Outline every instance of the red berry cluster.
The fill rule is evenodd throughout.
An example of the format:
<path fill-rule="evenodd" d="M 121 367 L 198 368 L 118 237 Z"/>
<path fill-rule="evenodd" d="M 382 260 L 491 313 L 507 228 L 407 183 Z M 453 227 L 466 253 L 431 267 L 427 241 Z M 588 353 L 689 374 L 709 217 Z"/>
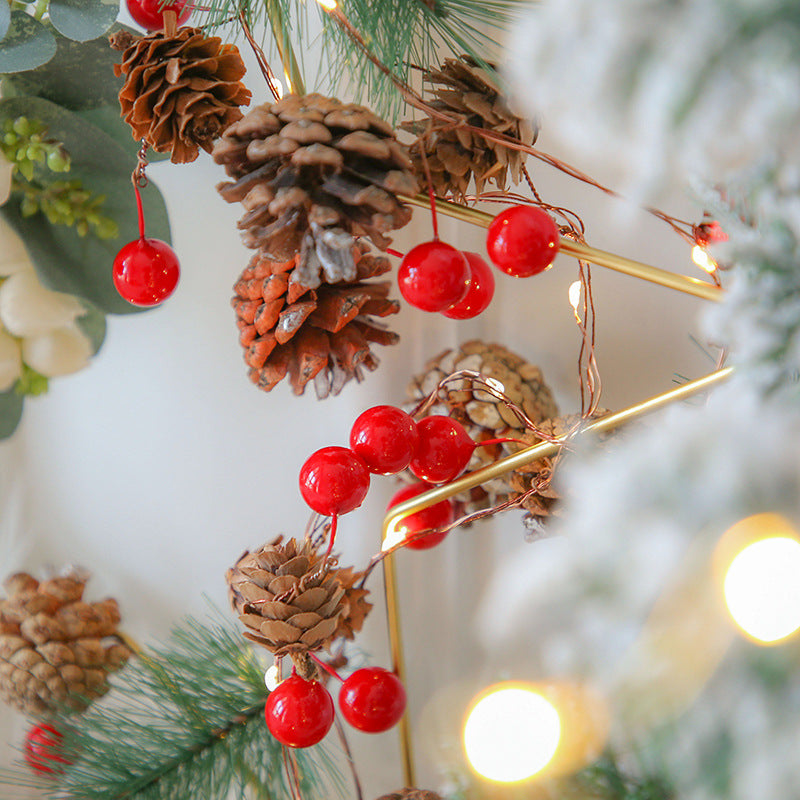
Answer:
<path fill-rule="evenodd" d="M 318 681 L 307 681 L 294 673 L 279 684 L 269 695 L 265 708 L 265 717 L 268 728 L 274 737 L 284 745 L 297 748 L 307 747 L 322 741 L 334 722 L 334 703 L 328 690 Z M 394 673 L 379 667 L 367 667 L 354 671 L 343 683 L 338 696 L 340 710 L 347 721 L 358 730 L 370 733 L 383 732 L 394 726 L 403 715 L 406 705 L 406 694 L 402 683 Z"/>
<path fill-rule="evenodd" d="M 174 0 L 165 3 L 161 0 L 127 0 L 126 5 L 131 16 L 137 24 L 149 31 L 161 30 L 164 26 L 163 15 L 165 11 L 169 10 L 177 13 L 177 26 L 184 25 L 191 13 L 192 7 L 186 0 Z"/>
<path fill-rule="evenodd" d="M 422 482 L 403 488 L 390 500 L 389 509 L 426 491 L 434 484 L 446 483 L 454 479 L 465 469 L 476 446 L 461 424 L 446 416 L 429 416 L 416 423 L 408 414 L 396 407 L 383 405 L 368 409 L 357 418 L 350 433 L 350 447 L 325 447 L 312 454 L 301 469 L 299 479 L 300 491 L 307 504 L 317 513 L 334 517 L 359 507 L 366 496 L 370 481 L 370 473 L 381 475 L 395 474 L 407 468 Z M 403 527 L 407 537 L 420 531 L 445 527 L 453 522 L 453 507 L 448 499 L 403 519 Z M 446 531 L 408 540 L 407 547 L 414 549 L 425 549 L 433 546 L 443 539 Z"/>
<path fill-rule="evenodd" d="M 398 272 L 398 283 L 401 294 L 412 305 L 422 310 L 442 313 L 448 318 L 465 319 L 475 317 L 487 308 L 494 294 L 494 277 L 486 262 L 477 254 L 463 252 L 436 239 L 416 246 L 405 255 Z M 509 208 L 499 214 L 490 225 L 487 235 L 487 250 L 492 261 L 502 272 L 517 277 L 527 277 L 543 271 L 551 265 L 559 249 L 559 231 L 551 217 L 540 208 L 519 205 Z"/>

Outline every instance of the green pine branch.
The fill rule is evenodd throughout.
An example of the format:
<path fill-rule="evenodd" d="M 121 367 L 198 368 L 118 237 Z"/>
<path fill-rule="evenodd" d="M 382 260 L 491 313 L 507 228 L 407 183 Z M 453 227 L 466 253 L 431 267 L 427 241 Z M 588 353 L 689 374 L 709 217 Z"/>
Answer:
<path fill-rule="evenodd" d="M 57 780 L 33 778 L 25 767 L 0 776 L 0 783 L 10 787 L 37 786 L 47 798 L 68 797 L 72 800 L 171 800 L 195 798 L 226 800 L 231 792 L 264 800 L 281 800 L 292 796 L 285 778 L 282 747 L 268 732 L 263 716 L 266 693 L 263 682 L 263 669 L 238 632 L 218 623 L 188 619 L 162 648 L 145 651 L 114 682 L 114 688 L 106 701 L 96 704 L 66 730 L 66 723 L 56 722 L 65 731 L 65 752 L 76 753 L 75 762 Z M 342 781 L 332 760 L 321 747 L 296 752 L 304 797 L 329 796 L 332 787 L 341 791 Z"/>

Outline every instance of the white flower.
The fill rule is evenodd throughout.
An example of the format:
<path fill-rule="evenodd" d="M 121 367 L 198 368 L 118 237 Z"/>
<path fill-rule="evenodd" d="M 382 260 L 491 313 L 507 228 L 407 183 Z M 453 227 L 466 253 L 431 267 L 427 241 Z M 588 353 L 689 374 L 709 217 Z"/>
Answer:
<path fill-rule="evenodd" d="M 14 384 L 20 376 L 22 371 L 22 364 L 20 346 L 19 341 L 4 331 L 0 329 L 0 392 L 5 392 L 12 388 Z"/>
<path fill-rule="evenodd" d="M 25 269 L 33 269 L 33 265 L 21 239 L 13 228 L 4 218 L 0 215 L 0 277 L 9 276 Z M 2 205 L 2 165 L 0 161 L 0 205 Z"/>
<path fill-rule="evenodd" d="M 25 338 L 22 343 L 22 355 L 26 364 L 43 375 L 49 378 L 70 374 L 81 370 L 87 366 L 92 354 L 92 346 L 90 341 L 75 324 L 41 334 Z"/>
<path fill-rule="evenodd" d="M 6 279 L 0 287 L 0 321 L 10 333 L 20 337 L 36 336 L 47 333 L 71 324 L 76 318 L 85 314 L 85 308 L 74 296 L 50 290 L 41 285 L 35 272 L 31 269 L 19 272 Z"/>
<path fill-rule="evenodd" d="M 10 195 L 14 165 L 8 161 L 2 151 L 0 151 L 0 206 L 6 203 Z"/>

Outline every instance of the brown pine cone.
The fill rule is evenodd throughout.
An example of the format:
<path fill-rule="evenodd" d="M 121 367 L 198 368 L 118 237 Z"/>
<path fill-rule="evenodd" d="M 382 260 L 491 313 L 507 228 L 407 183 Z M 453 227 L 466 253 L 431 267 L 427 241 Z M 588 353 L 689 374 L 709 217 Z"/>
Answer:
<path fill-rule="evenodd" d="M 343 599 L 343 611 L 339 618 L 334 638 L 343 638 L 349 640 L 354 640 L 355 636 L 362 628 L 366 618 L 374 605 L 366 599 L 369 594 L 369 590 L 355 586 L 362 578 L 364 573 L 355 571 L 352 567 L 337 568 L 335 575 L 345 591 Z"/>
<path fill-rule="evenodd" d="M 192 162 L 199 156 L 199 147 L 210 152 L 214 141 L 224 129 L 242 117 L 239 106 L 250 104 L 251 94 L 241 81 L 246 70 L 237 48 L 231 44 L 223 44 L 219 37 L 206 37 L 200 28 L 182 27 L 172 35 L 164 32 L 155 32 L 130 42 L 130 37 L 112 40 L 112 46 L 125 47 L 121 64 L 114 67 L 116 77 L 125 76 L 125 83 L 119 95 L 122 116 L 131 127 L 134 140 L 145 140 L 156 152 L 171 152 L 172 163 Z"/>
<path fill-rule="evenodd" d="M 263 390 L 269 391 L 288 374 L 295 393 L 300 395 L 312 379 L 319 399 L 337 394 L 350 379 L 362 380 L 362 369 L 375 370 L 379 361 L 370 348 L 371 343 L 386 345 L 397 343 L 398 337 L 372 318 L 398 313 L 399 303 L 388 298 L 390 282 L 367 283 L 367 279 L 386 273 L 391 268 L 388 259 L 368 254 L 364 243 L 354 244 L 347 234 L 347 259 L 328 260 L 320 271 L 309 271 L 310 262 L 299 255 L 282 264 L 259 255 L 255 255 L 234 286 L 235 295 L 232 300 L 251 380 Z"/>
<path fill-rule="evenodd" d="M 238 223 L 245 244 L 275 261 L 285 262 L 300 254 L 299 267 L 305 275 L 317 273 L 332 260 L 337 264 L 352 251 L 352 237 L 366 236 L 383 251 L 391 241 L 384 234 L 408 224 L 412 212 L 398 200 L 397 194 L 413 194 L 418 190 L 406 148 L 396 141 L 393 128 L 366 108 L 316 94 L 301 96 L 289 95 L 276 102 L 255 107 L 240 121 L 228 128 L 212 153 L 233 180 L 217 187 L 227 202 L 241 201 L 247 211 Z"/>
<path fill-rule="evenodd" d="M 405 122 L 400 127 L 420 137 L 409 149 L 419 180 L 424 184 L 425 174 L 420 151 L 423 147 L 431 174 L 434 191 L 438 196 L 464 200 L 470 181 L 474 177 L 476 194 L 480 194 L 485 184 L 491 179 L 501 191 L 506 189 L 509 173 L 514 184 L 522 179 L 526 154 L 444 121 L 432 118 L 426 122 Z M 432 107 L 460 120 L 467 125 L 504 134 L 527 144 L 535 142 L 536 132 L 530 123 L 515 115 L 509 108 L 496 82 L 496 76 L 466 56 L 447 59 L 440 68 L 427 70 L 423 76 L 432 84 L 436 99 L 429 102 Z"/>
<path fill-rule="evenodd" d="M 292 538 L 282 545 L 280 538 L 254 552 L 245 552 L 226 574 L 232 605 L 247 629 L 244 633 L 245 638 L 263 646 L 276 655 L 300 655 L 326 647 L 334 636 L 343 606 L 344 590 L 337 578 L 335 569 L 330 569 L 323 562 L 323 557 L 307 539 L 301 543 Z"/>
<path fill-rule="evenodd" d="M 4 584 L 9 596 L 0 602 L 0 697 L 26 714 L 37 716 L 61 712 L 66 708 L 78 712 L 109 690 L 107 675 L 125 664 L 132 652 L 116 636 L 120 617 L 116 600 L 108 599 L 90 604 L 81 600 L 87 577 L 74 574 L 39 582 L 27 573 L 11 575 Z"/>
<path fill-rule="evenodd" d="M 407 389 L 409 399 L 408 410 L 433 391 L 444 376 L 460 370 L 471 370 L 498 381 L 503 385 L 503 392 L 536 424 L 558 413 L 558 408 L 539 368 L 499 344 L 472 340 L 461 345 L 459 349 L 443 351 L 428 362 L 423 373 L 413 377 Z M 448 383 L 439 396 L 440 400 L 427 411 L 428 415 L 438 414 L 450 416 L 462 424 L 475 442 L 505 437 L 522 438 L 527 426 L 511 409 L 468 379 L 461 379 Z M 454 497 L 459 516 L 495 506 L 510 499 L 509 476 L 503 476 Z M 467 468 L 470 472 L 508 455 L 508 445 L 497 444 L 475 448 Z M 409 480 L 416 480 L 409 471 L 401 476 Z"/>

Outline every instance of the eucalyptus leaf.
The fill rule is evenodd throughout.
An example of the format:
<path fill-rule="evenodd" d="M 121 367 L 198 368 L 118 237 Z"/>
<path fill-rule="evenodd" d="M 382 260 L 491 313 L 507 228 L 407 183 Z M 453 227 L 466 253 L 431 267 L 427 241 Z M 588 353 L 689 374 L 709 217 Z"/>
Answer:
<path fill-rule="evenodd" d="M 136 206 L 130 175 L 136 164 L 136 159 L 99 128 L 89 123 L 78 115 L 41 98 L 18 97 L 0 101 L 0 121 L 22 115 L 41 120 L 47 128 L 49 135 L 63 142 L 71 157 L 70 179 L 81 179 L 86 190 L 107 196 L 101 212 L 119 223 L 120 235 L 114 240 L 101 240 L 91 234 L 81 238 L 72 227 L 53 225 L 40 213 L 26 218 L 20 212 L 20 195 L 14 194 L 0 211 L 21 237 L 43 283 L 51 288 L 80 296 L 89 300 L 105 313 L 128 313 L 142 310 L 127 303 L 117 294 L 111 275 L 114 258 L 123 245 L 138 238 Z M 152 182 L 142 193 L 148 237 L 169 241 L 169 227 L 164 200 Z"/>
<path fill-rule="evenodd" d="M 22 395 L 16 393 L 14 389 L 0 393 L 0 439 L 4 439 L 9 437 L 13 434 L 17 427 L 21 418 L 22 414 L 24 399 Z"/>
<path fill-rule="evenodd" d="M 92 354 L 94 355 L 98 352 L 104 341 L 107 327 L 105 314 L 92 304 L 87 301 L 83 301 L 87 309 L 86 314 L 76 319 L 76 323 L 80 329 L 89 339 L 92 345 Z"/>
<path fill-rule="evenodd" d="M 79 42 L 84 42 L 95 39 L 107 31 L 115 22 L 119 9 L 119 4 L 105 0 L 50 0 L 49 11 L 50 21 L 59 33 L 72 40 Z"/>
<path fill-rule="evenodd" d="M 109 106 L 118 109 L 118 94 L 123 82 L 114 75 L 113 66 L 121 60 L 121 53 L 111 49 L 105 37 L 84 43 L 79 43 L 63 37 L 58 37 L 56 54 L 50 61 L 36 69 L 6 77 L 3 82 L 4 86 L 10 84 L 16 94 L 42 97 L 73 111 Z M 114 30 L 123 29 L 133 31 L 123 26 L 115 26 Z M 4 96 L 10 96 L 9 92 L 4 90 Z"/>
<path fill-rule="evenodd" d="M 23 11 L 12 11 L 10 17 L 10 25 L 6 34 L 0 44 L 0 73 L 15 73 L 33 69 L 48 62 L 56 53 L 56 42 L 51 32 L 41 23 Z"/>
<path fill-rule="evenodd" d="M 140 141 L 133 138 L 130 126 L 122 120 L 117 103 L 113 107 L 106 105 L 77 112 L 81 118 L 104 131 L 109 136 L 121 147 L 135 157 L 140 147 Z M 170 158 L 170 153 L 158 153 L 151 149 L 147 153 L 148 162 L 162 161 Z"/>
<path fill-rule="evenodd" d="M 10 7 L 7 3 L 3 2 L 0 5 L 0 41 L 4 38 L 10 26 L 11 18 Z"/>

